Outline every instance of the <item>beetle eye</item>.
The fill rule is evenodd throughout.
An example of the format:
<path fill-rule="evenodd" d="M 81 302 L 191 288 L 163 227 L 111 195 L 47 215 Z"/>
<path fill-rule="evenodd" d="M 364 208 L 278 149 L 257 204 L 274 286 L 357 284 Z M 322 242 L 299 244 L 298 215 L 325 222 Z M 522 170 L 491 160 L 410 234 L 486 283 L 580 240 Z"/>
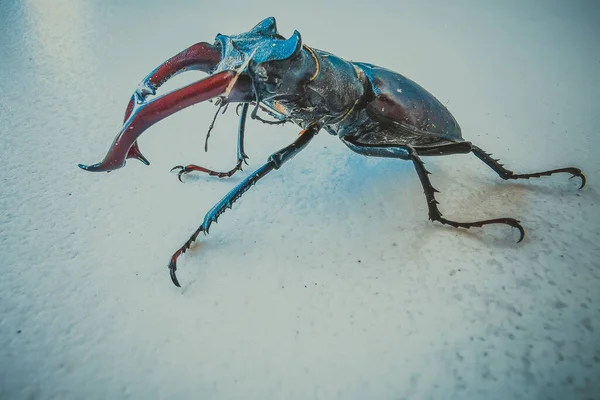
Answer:
<path fill-rule="evenodd" d="M 266 82 L 267 84 L 276 85 L 278 86 L 280 84 L 281 80 L 282 79 L 278 76 L 274 75 L 270 75 L 269 77 L 268 75 Z"/>
<path fill-rule="evenodd" d="M 249 69 L 255 77 L 262 81 L 264 81 L 268 79 L 267 71 L 266 70 L 263 65 L 258 64 L 258 65 L 254 64 L 253 66 L 252 60 L 249 65 Z"/>

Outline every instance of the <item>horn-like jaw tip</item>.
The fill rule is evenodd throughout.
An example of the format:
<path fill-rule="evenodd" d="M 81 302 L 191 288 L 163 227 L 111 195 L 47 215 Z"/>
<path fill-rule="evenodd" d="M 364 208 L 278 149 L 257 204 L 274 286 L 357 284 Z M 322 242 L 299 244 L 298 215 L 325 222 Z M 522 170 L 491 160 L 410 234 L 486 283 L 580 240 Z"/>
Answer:
<path fill-rule="evenodd" d="M 146 165 L 150 165 L 150 163 L 143 154 L 142 154 L 136 141 L 129 150 L 128 152 L 127 159 L 136 159 Z"/>
<path fill-rule="evenodd" d="M 125 162 L 119 166 L 115 167 L 102 164 L 104 163 L 99 163 L 91 165 L 78 164 L 78 167 L 84 170 L 91 172 L 110 172 L 113 170 L 118 169 L 124 166 Z M 138 160 L 145 165 L 150 165 L 150 163 L 140 152 L 136 156 L 127 158 L 133 158 Z"/>
<path fill-rule="evenodd" d="M 116 168 L 109 168 L 105 166 L 100 163 L 99 163 L 92 165 L 88 166 L 83 164 L 78 164 L 78 167 L 89 172 L 111 172 L 111 171 Z"/>
<path fill-rule="evenodd" d="M 142 155 L 140 154 L 136 156 L 135 159 L 139 160 L 139 161 L 148 166 L 150 165 L 150 162 Z"/>

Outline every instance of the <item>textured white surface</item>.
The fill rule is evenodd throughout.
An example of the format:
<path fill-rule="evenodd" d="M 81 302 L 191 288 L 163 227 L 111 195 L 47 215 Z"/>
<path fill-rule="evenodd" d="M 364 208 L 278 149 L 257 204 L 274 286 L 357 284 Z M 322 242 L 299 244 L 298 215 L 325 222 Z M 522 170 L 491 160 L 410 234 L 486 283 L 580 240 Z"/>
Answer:
<path fill-rule="evenodd" d="M 315 1 L 280 3 L 259 2 L 139 1 L 135 2 L 68 0 L 1 0 L 0 9 L 0 399 L 95 398 L 330 399 L 600 399 L 600 260 L 599 166 L 600 12 L 595 1 L 462 1 L 358 3 L 350 7 Z M 193 107 L 160 123 L 143 135 L 139 146 L 152 163 L 150 168 L 131 160 L 125 168 L 110 174 L 90 174 L 75 165 L 100 161 L 119 128 L 125 105 L 140 79 L 166 58 L 200 40 L 210 41 L 218 33 L 237 33 L 274 14 L 284 36 L 298 29 L 306 43 L 354 60 L 368 61 L 401 72 L 431 91 L 454 112 L 466 138 L 493 153 L 510 167 L 523 172 L 573 165 L 583 168 L 590 185 L 578 193 L 577 182 L 559 176 L 521 183 L 505 183 L 472 155 L 426 159 L 444 214 L 459 219 L 510 216 L 519 218 L 528 231 L 524 243 L 516 244 L 517 232 L 504 227 L 459 231 L 428 222 L 425 200 L 411 163 L 364 158 L 350 152 L 338 139 L 322 133 L 303 153 L 248 192 L 179 263 L 183 291 L 171 285 L 166 267 L 169 256 L 199 224 L 205 212 L 249 171 L 221 181 L 205 176 L 187 176 L 183 185 L 168 171 L 173 165 L 192 162 L 224 169 L 234 164 L 237 119 L 231 111 L 218 120 L 208 155 L 202 151 L 204 136 L 214 109 L 208 104 Z M 291 142 L 299 128 L 266 126 L 250 121 L 247 134 L 251 168 L 257 168 L 271 152 Z M 202 76 L 192 73 L 175 79 L 165 90 Z"/>

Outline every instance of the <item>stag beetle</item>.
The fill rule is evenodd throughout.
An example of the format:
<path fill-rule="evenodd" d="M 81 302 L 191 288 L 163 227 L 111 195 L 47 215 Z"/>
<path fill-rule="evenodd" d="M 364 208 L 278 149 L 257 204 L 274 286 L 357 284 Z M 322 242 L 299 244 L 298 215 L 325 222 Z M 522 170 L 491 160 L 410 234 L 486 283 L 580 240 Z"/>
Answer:
<path fill-rule="evenodd" d="M 218 172 L 197 165 L 177 166 L 171 170 L 178 170 L 178 178 L 194 170 L 220 177 L 229 177 L 242 168 L 247 158 L 244 149 L 244 131 L 250 105 L 252 105 L 251 118 L 272 124 L 292 122 L 302 128 L 299 137 L 291 144 L 272 154 L 264 165 L 248 176 L 208 211 L 202 223 L 182 247 L 174 253 L 168 266 L 173 284 L 180 286 L 176 274 L 177 258 L 186 251 L 201 232 L 208 234 L 211 224 L 252 186 L 271 171 L 276 170 L 307 146 L 321 129 L 339 137 L 344 144 L 357 153 L 367 156 L 396 158 L 412 162 L 424 189 L 430 220 L 458 228 L 480 227 L 490 224 L 505 224 L 518 229 L 520 233 L 519 242 L 523 240 L 525 232 L 519 221 L 513 218 L 501 218 L 467 222 L 458 222 L 444 218 L 438 208 L 435 193 L 421 157 L 472 153 L 492 169 L 503 179 L 526 179 L 563 173 L 581 178 L 580 190 L 587 181 L 580 169 L 571 167 L 518 175 L 505 167 L 480 148 L 462 138 L 461 128 L 448 109 L 431 94 L 410 79 L 387 69 L 366 63 L 346 61 L 330 53 L 304 45 L 297 30 L 288 40 L 278 33 L 275 18 L 267 18 L 247 32 L 230 36 L 217 34 L 214 44 L 200 42 L 174 56 L 156 68 L 138 86 L 127 106 L 123 126 L 102 162 L 90 166 L 78 165 L 86 171 L 110 171 L 123 167 L 127 158 L 135 158 L 148 165 L 135 140 L 150 126 L 184 108 L 217 97 L 219 109 L 235 102 L 241 107 L 237 146 L 237 164 L 228 172 Z M 208 73 L 209 77 L 159 97 L 147 100 L 168 79 L 185 70 L 198 70 Z M 274 118 L 266 120 L 258 115 L 259 109 Z"/>

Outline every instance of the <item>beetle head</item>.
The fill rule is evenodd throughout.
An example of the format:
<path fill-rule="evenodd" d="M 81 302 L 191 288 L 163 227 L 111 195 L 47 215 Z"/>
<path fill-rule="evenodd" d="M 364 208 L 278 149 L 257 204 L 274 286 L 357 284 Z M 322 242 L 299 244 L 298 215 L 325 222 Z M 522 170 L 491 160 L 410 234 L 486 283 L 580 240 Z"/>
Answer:
<path fill-rule="evenodd" d="M 311 56 L 309 51 L 303 51 L 303 47 L 301 37 L 298 31 L 295 31 L 293 35 L 285 41 L 288 47 L 293 49 L 288 57 L 284 58 L 261 61 L 255 57 L 252 57 L 248 64 L 246 73 L 251 77 L 258 98 L 262 100 L 275 99 L 280 102 L 286 100 L 296 99 L 304 93 L 306 84 L 314 79 L 318 66 L 315 59 Z"/>
<path fill-rule="evenodd" d="M 236 70 L 243 66 L 242 72 L 246 72 L 246 64 L 251 58 L 254 63 L 262 63 L 272 61 L 278 61 L 288 59 L 298 52 L 301 47 L 301 40 L 298 32 L 294 32 L 293 36 L 286 40 L 277 31 L 275 18 L 271 17 L 262 21 L 249 31 L 235 35 L 228 35 L 218 34 L 215 39 L 215 44 L 221 46 L 221 59 L 212 73 L 216 73 L 228 70 Z"/>

